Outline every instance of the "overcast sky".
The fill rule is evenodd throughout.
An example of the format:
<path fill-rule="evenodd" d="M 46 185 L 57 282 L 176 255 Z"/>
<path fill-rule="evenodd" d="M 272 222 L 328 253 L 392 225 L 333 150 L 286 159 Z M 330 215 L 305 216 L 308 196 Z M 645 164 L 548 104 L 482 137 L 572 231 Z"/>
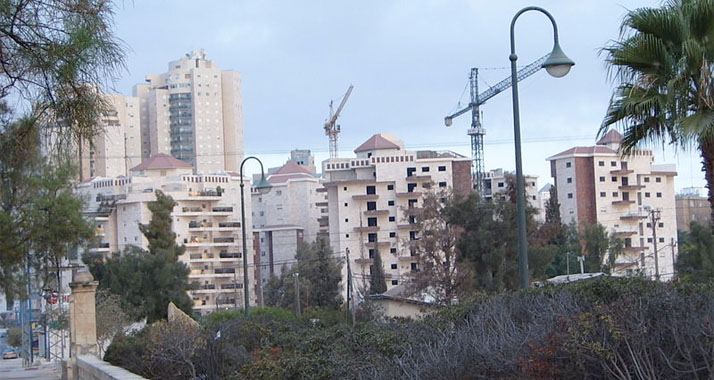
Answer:
<path fill-rule="evenodd" d="M 660 5 L 659 1 L 616 0 L 394 1 L 379 0 L 314 2 L 312 1 L 120 1 L 116 13 L 116 34 L 128 46 L 128 71 L 117 85 L 117 91 L 130 96 L 134 84 L 143 82 L 145 74 L 166 72 L 168 61 L 177 59 L 193 49 L 206 49 L 208 59 L 214 60 L 220 68 L 241 72 L 243 84 L 245 150 L 264 160 L 266 166 L 278 166 L 286 160 L 292 148 L 312 149 L 318 163 L 327 157 L 328 141 L 323 129 L 330 99 L 339 100 L 351 83 L 355 88 L 339 120 L 343 130 L 339 138 L 340 157 L 353 157 L 353 149 L 375 133 L 393 133 L 412 149 L 449 149 L 470 156 L 470 141 L 466 133 L 471 121 L 467 113 L 456 120 L 451 128 L 444 127 L 443 116 L 468 103 L 468 91 L 464 92 L 471 66 L 480 68 L 480 91 L 509 76 L 509 26 L 514 13 L 528 5 L 539 5 L 550 11 L 558 23 L 562 49 L 576 64 L 568 76 L 556 80 L 542 70 L 519 84 L 525 173 L 539 175 L 539 186 L 552 181 L 546 158 L 571 147 L 593 145 L 613 88 L 598 50 L 618 37 L 620 22 L 628 9 Z M 514 171 L 511 90 L 501 93 L 482 106 L 486 169 L 502 168 Z M 526 65 L 551 51 L 552 29 L 546 17 L 534 11 L 522 15 L 516 25 L 516 48 L 520 65 Z M 704 185 L 697 152 L 675 152 L 655 146 L 656 162 L 678 164 L 677 188 Z"/>

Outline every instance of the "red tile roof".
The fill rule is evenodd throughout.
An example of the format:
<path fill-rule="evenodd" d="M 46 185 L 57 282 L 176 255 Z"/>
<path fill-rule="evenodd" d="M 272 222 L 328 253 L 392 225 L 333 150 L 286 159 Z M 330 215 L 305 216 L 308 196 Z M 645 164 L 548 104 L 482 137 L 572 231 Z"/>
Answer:
<path fill-rule="evenodd" d="M 565 156 L 583 155 L 604 154 L 617 154 L 616 151 L 606 146 L 598 145 L 599 146 L 583 147 L 574 147 L 567 150 L 559 153 L 547 158 L 547 160 L 551 160 Z"/>
<path fill-rule="evenodd" d="M 622 141 L 623 137 L 619 132 L 613 129 L 611 129 L 608 133 L 604 135 L 601 139 L 597 141 L 596 145 L 605 145 L 611 143 L 619 143 Z"/>
<path fill-rule="evenodd" d="M 177 159 L 172 156 L 163 153 L 159 153 L 144 161 L 138 165 L 132 168 L 131 171 L 135 171 L 157 169 L 191 168 L 192 168 L 192 165 L 186 162 Z"/>
<path fill-rule="evenodd" d="M 375 134 L 361 145 L 354 150 L 355 153 L 373 150 L 384 149 L 399 149 L 400 147 L 396 144 L 388 139 L 384 137 L 380 134 Z"/>
<path fill-rule="evenodd" d="M 312 174 L 308 170 L 303 167 L 292 161 L 289 161 L 282 167 L 272 174 L 267 178 L 268 182 L 272 184 L 283 183 L 290 179 L 305 178 L 314 178 Z"/>

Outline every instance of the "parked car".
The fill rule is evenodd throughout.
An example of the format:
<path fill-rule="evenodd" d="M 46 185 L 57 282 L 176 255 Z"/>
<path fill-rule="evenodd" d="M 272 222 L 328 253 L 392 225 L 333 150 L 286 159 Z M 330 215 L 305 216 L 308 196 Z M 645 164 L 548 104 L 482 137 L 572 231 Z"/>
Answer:
<path fill-rule="evenodd" d="M 18 358 L 18 355 L 16 350 L 14 349 L 7 349 L 2 353 L 3 359 L 14 359 Z"/>

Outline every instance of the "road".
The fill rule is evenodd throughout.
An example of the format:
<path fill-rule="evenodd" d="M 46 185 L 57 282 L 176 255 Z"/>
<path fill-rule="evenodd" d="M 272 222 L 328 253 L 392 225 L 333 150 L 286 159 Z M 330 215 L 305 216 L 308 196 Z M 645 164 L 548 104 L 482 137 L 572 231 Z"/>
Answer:
<path fill-rule="evenodd" d="M 50 363 L 42 363 L 29 368 L 22 368 L 22 359 L 18 358 L 19 359 L 0 359 L 0 379 L 5 380 L 25 379 L 48 380 L 59 380 L 60 376 L 55 369 L 55 365 Z M 4 337 L 0 339 L 0 354 L 9 346 L 6 341 Z"/>

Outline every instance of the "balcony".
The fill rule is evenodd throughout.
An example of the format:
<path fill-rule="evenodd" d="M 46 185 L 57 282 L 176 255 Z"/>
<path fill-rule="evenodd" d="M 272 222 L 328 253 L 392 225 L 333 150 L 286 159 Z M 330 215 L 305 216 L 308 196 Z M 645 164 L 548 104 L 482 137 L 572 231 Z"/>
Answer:
<path fill-rule="evenodd" d="M 233 207 L 227 206 L 223 206 L 225 207 L 214 207 L 212 208 L 212 212 L 217 213 L 232 213 L 233 211 Z"/>
<path fill-rule="evenodd" d="M 376 200 L 380 197 L 376 194 L 361 194 L 357 195 L 353 195 L 352 198 L 352 199 L 357 200 Z"/>
<path fill-rule="evenodd" d="M 431 175 L 411 175 L 404 178 L 408 181 L 410 181 L 431 180 Z"/>
<path fill-rule="evenodd" d="M 235 238 L 233 237 L 217 237 L 213 239 L 214 244 L 215 243 L 233 243 L 235 242 Z"/>
<path fill-rule="evenodd" d="M 635 230 L 616 230 L 618 231 L 613 231 L 612 234 L 618 237 L 629 236 L 635 235 L 639 232 Z"/>
<path fill-rule="evenodd" d="M 626 191 L 633 190 L 639 190 L 645 188 L 645 186 L 643 185 L 621 185 L 617 187 L 619 188 L 618 189 Z"/>
<path fill-rule="evenodd" d="M 400 224 L 396 227 L 399 229 L 412 230 L 417 230 L 419 229 L 419 225 L 415 223 L 410 223 L 408 224 Z"/>
<path fill-rule="evenodd" d="M 202 214 L 206 211 L 202 208 L 197 206 L 194 206 L 190 207 L 183 207 L 181 208 L 181 212 L 175 214 L 178 216 L 197 216 Z"/>
<path fill-rule="evenodd" d="M 364 244 L 365 247 L 369 249 L 376 248 L 389 248 L 391 245 L 391 243 L 387 241 L 382 241 L 378 242 L 368 242 Z"/>
<path fill-rule="evenodd" d="M 214 260 L 214 254 L 210 253 L 203 254 L 199 253 L 190 253 L 189 257 L 191 261 L 209 261 Z"/>
<path fill-rule="evenodd" d="M 396 193 L 396 196 L 400 198 L 416 198 L 421 196 L 422 194 L 422 192 L 417 191 L 414 191 L 410 192 L 400 192 Z"/>
<path fill-rule="evenodd" d="M 328 206 L 328 202 L 326 201 L 320 201 L 322 202 L 317 202 L 315 203 L 316 207 L 326 207 Z"/>
<path fill-rule="evenodd" d="M 387 215 L 389 214 L 389 210 L 368 210 L 363 213 L 366 216 L 374 216 Z"/>
<path fill-rule="evenodd" d="M 355 261 L 356 264 L 365 265 L 369 265 L 373 263 L 374 261 L 373 259 L 365 258 L 359 258 L 355 259 Z"/>
<path fill-rule="evenodd" d="M 380 230 L 380 227 L 378 226 L 364 226 L 360 227 L 354 227 L 354 231 L 357 232 L 376 232 Z"/>
<path fill-rule="evenodd" d="M 206 222 L 190 221 L 188 226 L 190 230 L 191 229 L 197 229 L 208 228 L 213 226 L 213 223 L 211 222 Z"/>
<path fill-rule="evenodd" d="M 643 251 L 646 250 L 647 247 L 635 247 L 629 246 L 631 247 L 624 247 L 623 250 L 628 253 L 638 253 Z"/>
<path fill-rule="evenodd" d="M 99 227 L 95 229 L 95 236 L 103 236 L 105 235 L 105 231 L 104 228 L 100 227 Z"/>
<path fill-rule="evenodd" d="M 419 260 L 419 256 L 415 256 L 417 255 L 413 256 L 402 256 L 398 257 L 398 260 L 404 262 L 414 262 Z"/>
<path fill-rule="evenodd" d="M 620 219 L 626 220 L 639 219 L 647 219 L 648 217 L 647 213 L 643 212 L 632 212 L 634 213 L 630 213 L 620 216 Z"/>
<path fill-rule="evenodd" d="M 228 229 L 240 228 L 241 226 L 241 222 L 219 222 L 218 225 L 219 228 L 230 228 Z"/>
<path fill-rule="evenodd" d="M 91 245 L 88 250 L 91 252 L 109 252 L 110 248 L 110 243 L 105 242 L 102 242 Z"/>
<path fill-rule="evenodd" d="M 616 206 L 618 206 L 634 204 L 636 202 L 633 200 L 614 200 L 616 201 L 612 201 L 612 204 Z"/>
<path fill-rule="evenodd" d="M 615 175 L 627 175 L 635 172 L 633 170 L 625 169 L 616 169 L 610 171 L 610 174 Z"/>
<path fill-rule="evenodd" d="M 242 258 L 242 256 L 241 252 L 233 252 L 221 251 L 219 254 L 219 258 L 224 259 L 231 259 Z"/>

